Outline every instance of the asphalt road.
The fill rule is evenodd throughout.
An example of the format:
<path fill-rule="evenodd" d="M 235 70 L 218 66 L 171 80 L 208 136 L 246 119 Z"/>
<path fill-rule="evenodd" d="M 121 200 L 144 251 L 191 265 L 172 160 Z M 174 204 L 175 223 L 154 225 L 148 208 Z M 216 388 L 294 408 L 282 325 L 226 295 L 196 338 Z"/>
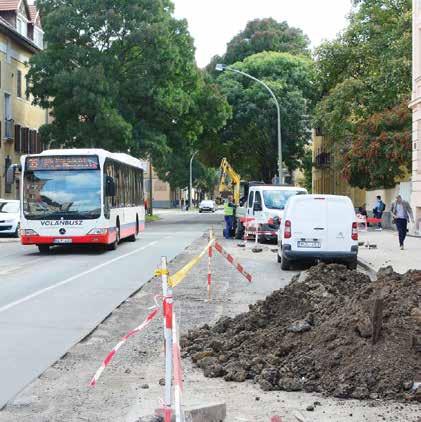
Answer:
<path fill-rule="evenodd" d="M 213 224 L 222 221 L 222 214 L 165 214 L 164 219 L 147 225 L 146 230 L 136 242 L 122 242 L 117 250 L 104 252 L 87 248 L 56 248 L 48 255 L 40 255 L 36 247 L 22 246 L 18 242 L 0 243 L 0 337 L 1 341 L 0 356 L 0 409 L 30 382 L 37 377 L 93 329 L 122 302 L 151 278 L 160 261 L 160 256 L 174 257 Z"/>

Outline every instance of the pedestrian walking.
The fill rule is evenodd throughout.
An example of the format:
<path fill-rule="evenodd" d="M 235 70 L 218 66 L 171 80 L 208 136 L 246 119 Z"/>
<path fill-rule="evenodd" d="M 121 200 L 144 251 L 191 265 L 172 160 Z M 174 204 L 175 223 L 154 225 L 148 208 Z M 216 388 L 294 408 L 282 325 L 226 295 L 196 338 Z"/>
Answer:
<path fill-rule="evenodd" d="M 396 224 L 399 235 L 399 239 L 400 249 L 403 250 L 404 248 L 404 243 L 407 233 L 407 229 L 408 221 L 414 222 L 413 213 L 412 209 L 410 205 L 407 201 L 403 200 L 401 196 L 398 195 L 395 202 L 392 204 L 391 211 L 393 218 L 394 225 Z"/>
<path fill-rule="evenodd" d="M 233 197 L 231 194 L 227 199 L 224 205 L 224 210 L 225 228 L 223 232 L 223 234 L 226 239 L 230 239 L 232 237 L 232 233 L 234 224 L 235 206 L 233 202 Z"/>
<path fill-rule="evenodd" d="M 375 205 L 373 209 L 373 214 L 376 219 L 381 219 L 384 211 L 386 207 L 385 203 L 382 200 L 380 195 L 379 194 L 376 198 L 377 200 Z M 382 229 L 382 225 L 380 221 L 376 230 L 381 231 Z"/>

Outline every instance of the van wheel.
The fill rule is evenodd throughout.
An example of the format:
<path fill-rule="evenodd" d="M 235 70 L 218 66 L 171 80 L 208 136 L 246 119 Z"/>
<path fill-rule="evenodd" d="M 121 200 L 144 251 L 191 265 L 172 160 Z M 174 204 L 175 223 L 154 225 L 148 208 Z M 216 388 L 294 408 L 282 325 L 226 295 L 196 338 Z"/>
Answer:
<path fill-rule="evenodd" d="M 285 271 L 286 271 L 290 270 L 291 266 L 291 262 L 284 257 L 282 257 L 281 260 L 281 269 Z"/>
<path fill-rule="evenodd" d="M 282 262 L 282 259 L 280 255 L 278 253 L 277 256 L 277 262 L 280 263 Z"/>
<path fill-rule="evenodd" d="M 50 246 L 48 245 L 37 245 L 40 253 L 42 254 L 46 254 L 49 253 L 50 249 Z"/>
<path fill-rule="evenodd" d="M 357 268 L 358 263 L 356 259 L 347 263 L 347 268 L 350 270 L 356 270 Z"/>

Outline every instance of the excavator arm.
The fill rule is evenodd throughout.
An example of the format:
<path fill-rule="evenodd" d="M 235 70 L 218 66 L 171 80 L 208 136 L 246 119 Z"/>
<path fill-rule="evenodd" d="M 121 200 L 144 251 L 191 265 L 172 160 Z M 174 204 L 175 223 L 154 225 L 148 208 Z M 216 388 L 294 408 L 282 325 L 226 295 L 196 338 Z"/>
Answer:
<path fill-rule="evenodd" d="M 221 162 L 220 169 L 221 176 L 220 174 L 219 192 L 222 194 L 228 192 L 232 192 L 234 199 L 234 204 L 238 206 L 240 202 L 240 181 L 241 179 L 239 174 L 234 171 L 234 170 L 228 162 L 226 158 L 223 158 Z"/>

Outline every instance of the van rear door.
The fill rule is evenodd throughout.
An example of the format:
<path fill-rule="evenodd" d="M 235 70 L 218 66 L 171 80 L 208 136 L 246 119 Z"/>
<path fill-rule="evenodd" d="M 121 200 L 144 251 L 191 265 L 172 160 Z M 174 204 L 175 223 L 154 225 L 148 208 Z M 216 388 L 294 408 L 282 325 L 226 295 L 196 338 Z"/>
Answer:
<path fill-rule="evenodd" d="M 292 249 L 299 251 L 306 251 L 325 250 L 328 236 L 327 233 L 327 210 L 326 199 L 323 197 L 313 197 L 304 196 L 300 197 L 296 197 L 291 212 L 288 209 L 288 215 L 284 218 L 287 220 L 290 215 L 292 237 Z"/>
<path fill-rule="evenodd" d="M 328 234 L 327 250 L 338 252 L 349 252 L 353 242 L 352 239 L 352 225 L 356 218 L 354 209 L 352 203 L 348 198 L 340 197 L 329 197 L 327 200 L 327 212 L 329 225 Z"/>

